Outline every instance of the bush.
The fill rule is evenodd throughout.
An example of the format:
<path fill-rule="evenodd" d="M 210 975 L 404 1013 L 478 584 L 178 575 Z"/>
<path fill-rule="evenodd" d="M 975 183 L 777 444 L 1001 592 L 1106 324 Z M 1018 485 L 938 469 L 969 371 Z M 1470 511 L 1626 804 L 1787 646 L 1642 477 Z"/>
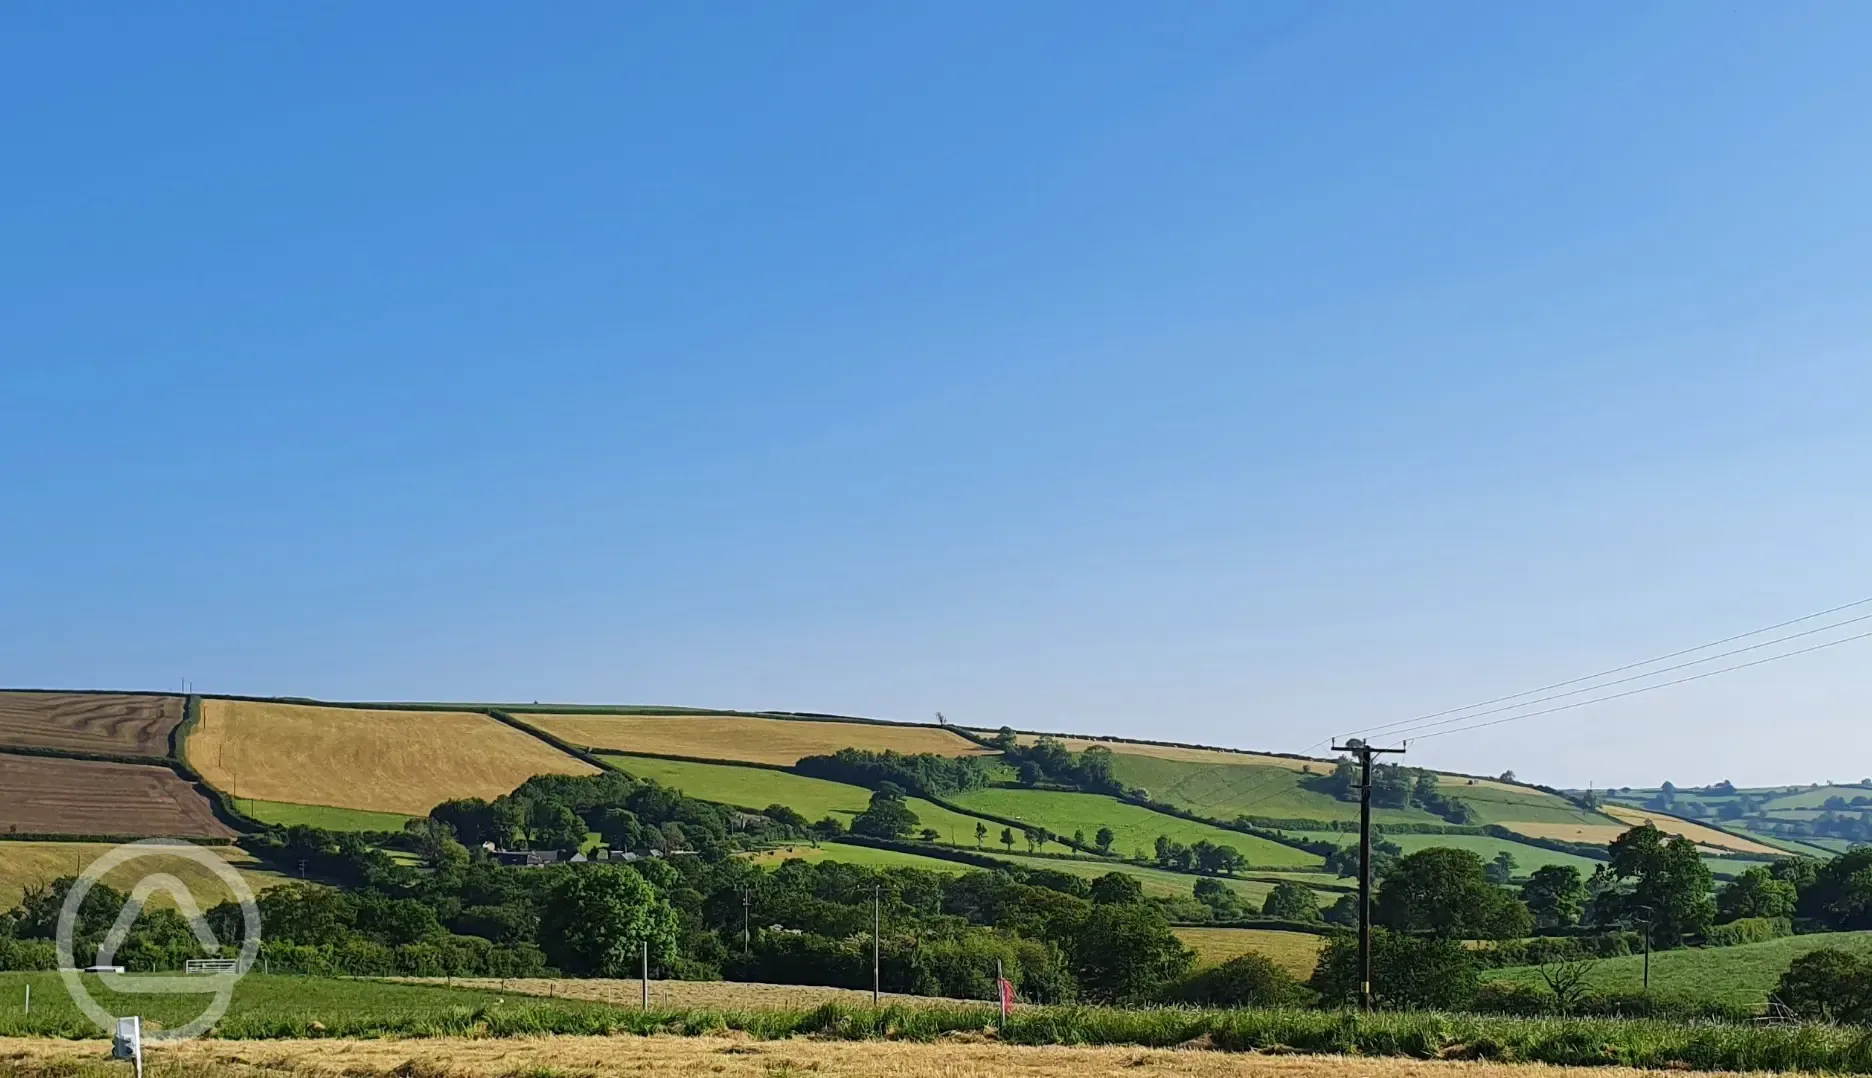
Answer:
<path fill-rule="evenodd" d="M 1872 1022 L 1872 961 L 1835 949 L 1821 949 L 1795 959 L 1780 981 L 1776 994 L 1779 1000 L 1801 1017 L 1842 1022 Z"/>
<path fill-rule="evenodd" d="M 1374 995 L 1384 1007 L 1465 1010 L 1474 1002 L 1478 991 L 1477 962 L 1460 941 L 1436 937 L 1414 936 L 1377 929 L 1372 932 L 1372 970 Z M 1352 1003 L 1360 997 L 1357 938 L 1348 934 L 1333 937 L 1321 953 L 1319 964 L 1310 984 L 1326 1003 Z"/>
<path fill-rule="evenodd" d="M 1282 1007 L 1307 1005 L 1314 994 L 1283 969 L 1262 955 L 1250 953 L 1198 972 L 1179 983 L 1170 994 L 1173 1001 L 1211 1007 Z"/>
<path fill-rule="evenodd" d="M 1792 921 L 1786 917 L 1749 917 L 1711 927 L 1705 934 L 1705 942 L 1708 946 L 1719 947 L 1763 942 L 1793 934 Z"/>

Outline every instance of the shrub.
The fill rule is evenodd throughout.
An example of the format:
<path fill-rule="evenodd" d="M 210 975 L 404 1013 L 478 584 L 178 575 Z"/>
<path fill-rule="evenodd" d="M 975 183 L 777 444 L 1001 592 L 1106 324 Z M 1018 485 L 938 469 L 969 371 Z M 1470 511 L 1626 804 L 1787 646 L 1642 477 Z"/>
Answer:
<path fill-rule="evenodd" d="M 1377 929 L 1372 934 L 1372 967 L 1374 995 L 1386 1007 L 1464 1010 L 1472 1004 L 1478 991 L 1477 963 L 1471 953 L 1458 941 L 1438 937 L 1414 936 Z M 1310 986 L 1328 1003 L 1349 1003 L 1358 999 L 1360 990 L 1357 939 L 1349 934 L 1333 937 L 1322 952 Z"/>
<path fill-rule="evenodd" d="M 1776 994 L 1781 1002 L 1802 1017 L 1843 1022 L 1872 1022 L 1872 961 L 1835 949 L 1821 949 L 1795 959 L 1780 981 Z"/>
<path fill-rule="evenodd" d="M 1306 1005 L 1314 995 L 1290 974 L 1263 955 L 1250 953 L 1198 972 L 1179 983 L 1170 995 L 1175 1001 L 1210 1007 L 1280 1007 Z"/>
<path fill-rule="evenodd" d="M 1708 946 L 1717 947 L 1763 942 L 1793 934 L 1792 921 L 1786 917 L 1749 917 L 1714 926 L 1705 932 L 1705 941 Z"/>

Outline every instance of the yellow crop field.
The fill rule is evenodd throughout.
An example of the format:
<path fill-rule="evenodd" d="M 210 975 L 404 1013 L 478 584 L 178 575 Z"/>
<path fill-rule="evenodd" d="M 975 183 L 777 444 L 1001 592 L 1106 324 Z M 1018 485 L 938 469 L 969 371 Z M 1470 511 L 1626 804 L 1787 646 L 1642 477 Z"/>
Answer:
<path fill-rule="evenodd" d="M 1283 767 L 1295 771 L 1307 769 L 1324 774 L 1332 769 L 1332 761 L 1306 759 L 1213 749 L 1061 736 L 1060 740 L 1070 751 L 1079 752 L 1097 744 L 1114 752 L 1185 762 Z M 1030 745 L 1039 740 L 1039 735 L 1021 735 L 1016 740 L 1023 745 Z"/>
<path fill-rule="evenodd" d="M 499 796 L 537 774 L 593 775 L 598 769 L 532 736 L 477 713 L 385 710 L 243 701 L 205 700 L 199 725 L 188 736 L 184 750 L 189 762 L 211 785 L 242 798 L 425 816 L 438 802 L 454 798 Z"/>
<path fill-rule="evenodd" d="M 108 843 L 0 841 L 0 910 L 10 909 L 19 902 L 26 887 L 77 874 L 116 845 Z M 102 882 L 126 893 L 146 874 L 159 871 L 174 876 L 189 889 L 199 906 L 205 910 L 235 895 L 208 867 L 182 857 L 147 857 L 120 866 L 105 875 Z M 255 857 L 236 847 L 205 847 L 235 867 L 249 887 L 256 892 L 284 881 L 285 877 L 261 868 Z M 174 905 L 160 890 L 151 899 L 152 906 Z"/>
<path fill-rule="evenodd" d="M 1303 981 L 1311 976 L 1318 963 L 1318 957 L 1326 942 L 1324 937 L 1306 932 L 1263 929 L 1180 927 L 1173 930 L 1175 935 L 1198 955 L 1198 966 L 1216 965 L 1248 953 L 1259 953 Z"/>
<path fill-rule="evenodd" d="M 1649 821 L 1665 833 L 1681 835 L 1700 845 L 1723 851 L 1762 854 L 1778 857 L 1787 856 L 1786 851 L 1751 840 L 1732 835 L 1688 820 L 1647 810 L 1614 805 L 1606 805 L 1600 810 L 1635 827 Z"/>
<path fill-rule="evenodd" d="M 1570 823 L 1501 821 L 1500 826 L 1527 837 L 1599 844 L 1607 844 L 1630 829 L 1629 825 L 1613 824 L 1576 824 Z"/>
<path fill-rule="evenodd" d="M 791 766 L 804 756 L 830 754 L 847 747 L 874 750 L 961 756 L 989 752 L 969 740 L 941 728 L 765 718 L 673 715 L 567 715 L 523 714 L 515 717 L 574 745 L 612 751 Z"/>
<path fill-rule="evenodd" d="M 340 1039 L 245 1041 L 202 1039 L 147 1048 L 151 1072 L 161 1078 L 498 1078 L 517 1075 L 656 1075 L 665 1078 L 779 1078 L 809 1075 L 819 1078 L 1115 1078 L 1554 1078 L 1640 1078 L 1647 1075 L 1695 1078 L 1699 1073 L 1598 1066 L 1585 1068 L 1396 1058 L 1290 1055 L 1125 1047 L 1028 1047 L 999 1044 L 987 1032 L 932 1042 L 796 1039 L 757 1041 L 743 1034 L 700 1036 L 563 1036 L 526 1038 Z M 121 1078 L 123 1065 L 109 1062 L 106 1042 L 0 1037 L 0 1072 L 18 1078 Z"/>

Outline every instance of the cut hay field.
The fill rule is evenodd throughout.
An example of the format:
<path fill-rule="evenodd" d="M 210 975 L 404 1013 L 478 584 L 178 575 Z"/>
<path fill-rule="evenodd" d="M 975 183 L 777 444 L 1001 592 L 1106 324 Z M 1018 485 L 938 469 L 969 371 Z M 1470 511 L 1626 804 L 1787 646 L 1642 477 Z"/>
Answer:
<path fill-rule="evenodd" d="M 235 800 L 237 809 L 244 815 L 261 822 L 281 826 L 303 825 L 330 831 L 379 832 L 400 831 L 412 816 L 400 814 L 312 805 L 303 805 L 241 798 Z"/>
<path fill-rule="evenodd" d="M 537 774 L 593 775 L 597 769 L 543 741 L 480 713 L 388 710 L 243 701 L 204 700 L 200 722 L 183 746 L 189 763 L 212 785 L 237 797 L 297 805 L 323 806 L 425 816 L 437 803 L 454 798 L 499 796 Z"/>
<path fill-rule="evenodd" d="M 1127 856 L 1135 850 L 1151 851 L 1158 835 L 1187 844 L 1206 839 L 1217 844 L 1234 846 L 1251 866 L 1305 868 L 1321 866 L 1321 857 L 1269 840 L 1171 816 L 1097 794 L 1000 787 L 990 787 L 963 792 L 948 799 L 964 810 L 986 813 L 1039 826 L 1067 835 L 1082 829 L 1090 842 L 1100 827 L 1110 827 L 1116 835 L 1113 850 Z M 993 829 L 991 839 L 998 838 L 999 827 Z"/>
<path fill-rule="evenodd" d="M 1635 809 L 1620 805 L 1607 805 L 1606 812 L 1630 826 L 1637 826 L 1649 821 L 1666 833 L 1681 835 L 1702 846 L 1725 851 L 1780 857 L 1785 851 L 1762 842 L 1732 835 L 1698 823 L 1645 809 Z"/>
<path fill-rule="evenodd" d="M 806 755 L 826 755 L 848 747 L 877 751 L 892 750 L 906 754 L 929 753 L 950 756 L 976 755 L 991 752 L 956 734 L 940 728 L 788 719 L 678 715 L 560 715 L 527 713 L 516 717 L 571 744 L 597 751 L 684 757 L 790 766 Z"/>
<path fill-rule="evenodd" d="M 0 754 L 0 834 L 38 834 L 201 838 L 232 837 L 236 832 L 216 818 L 205 795 L 166 766 L 126 764 Z"/>
<path fill-rule="evenodd" d="M 16 906 L 26 887 L 74 875 L 116 846 L 109 843 L 0 841 L 0 912 Z M 234 896 L 225 883 L 207 867 L 182 857 L 147 857 L 119 866 L 104 876 L 103 882 L 127 894 L 147 872 L 158 871 L 170 874 L 187 886 L 202 910 Z M 286 877 L 261 867 L 260 862 L 236 846 L 204 847 L 232 865 L 255 893 L 284 881 Z M 173 905 L 166 893 L 158 891 L 150 898 L 153 906 Z"/>
<path fill-rule="evenodd" d="M 1281 768 L 1298 772 L 1309 769 L 1315 773 L 1329 773 L 1334 766 L 1332 761 L 1296 758 L 1215 748 L 1203 748 L 1078 737 L 1058 737 L 1069 751 L 1079 752 L 1096 745 L 1118 753 L 1164 760 L 1227 766 L 1260 766 Z M 1044 735 L 1028 735 L 1017 736 L 1017 744 L 1033 745 Z M 994 731 L 980 731 L 991 736 Z"/>
<path fill-rule="evenodd" d="M 1717 1000 L 1741 1004 L 1762 1004 L 1795 957 L 1820 949 L 1832 948 L 1872 957 L 1872 931 L 1800 935 L 1752 944 L 1718 948 L 1696 948 L 1654 952 L 1651 956 L 1651 990 L 1661 998 Z M 1600 960 L 1593 965 L 1589 983 L 1599 991 L 1636 993 L 1643 988 L 1644 957 L 1640 954 Z M 1513 967 L 1483 973 L 1484 980 L 1502 980 L 1539 986 L 1544 984 L 1536 967 Z"/>
<path fill-rule="evenodd" d="M 183 700 L 177 696 L 103 693 L 0 691 L 0 746 L 41 748 L 123 755 L 166 757 L 169 753 L 169 735 L 183 719 Z"/>
<path fill-rule="evenodd" d="M 876 868 L 911 868 L 954 875 L 973 870 L 971 866 L 944 859 L 828 841 L 817 847 L 804 843 L 761 852 L 751 858 L 755 863 L 770 867 L 795 858 L 811 862 L 831 861 Z"/>
<path fill-rule="evenodd" d="M 1303 981 L 1312 975 L 1318 963 L 1318 957 L 1326 942 L 1325 936 L 1304 932 L 1246 928 L 1179 927 L 1174 930 L 1176 936 L 1197 954 L 1199 967 L 1213 966 L 1248 953 L 1260 954 Z"/>
<path fill-rule="evenodd" d="M 851 818 L 868 808 L 871 791 L 862 787 L 763 768 L 600 753 L 600 758 L 630 774 L 682 790 L 687 796 L 732 805 L 759 812 L 774 804 L 787 805 L 813 822 L 831 814 L 849 826 Z M 973 845 L 977 818 L 956 813 L 921 798 L 911 797 L 905 802 L 918 817 L 918 827 L 936 828 L 942 842 L 953 845 Z"/>
<path fill-rule="evenodd" d="M 1463 1029 L 1386 1031 L 1393 1053 L 1405 1044 L 1449 1042 L 1453 1059 L 1422 1059 L 1384 1055 L 1385 1048 L 1355 1045 L 1356 1055 L 1221 1051 L 1197 1028 L 1187 1047 L 1132 1045 L 1074 1046 L 1007 1043 L 984 1027 L 940 1035 L 885 1040 L 808 1036 L 764 1040 L 722 1028 L 707 1035 L 567 1035 L 538 1037 L 318 1038 L 245 1041 L 205 1039 L 152 1047 L 145 1052 L 152 1078 L 592 1078 L 613 1075 L 653 1075 L 663 1078 L 1075 1078 L 1458 1078 L 1701 1078 L 1702 1073 L 1664 1055 L 1654 1071 L 1607 1065 L 1579 1066 L 1463 1061 L 1466 1035 L 1493 1043 L 1507 1023 L 1462 1023 Z M 11 1078 L 123 1078 L 126 1065 L 109 1061 L 108 1042 L 0 1038 L 0 1072 Z M 1579 1039 L 1606 1032 L 1593 1026 L 1579 1030 Z M 1847 1038 L 1829 1037 L 1833 1048 Z"/>

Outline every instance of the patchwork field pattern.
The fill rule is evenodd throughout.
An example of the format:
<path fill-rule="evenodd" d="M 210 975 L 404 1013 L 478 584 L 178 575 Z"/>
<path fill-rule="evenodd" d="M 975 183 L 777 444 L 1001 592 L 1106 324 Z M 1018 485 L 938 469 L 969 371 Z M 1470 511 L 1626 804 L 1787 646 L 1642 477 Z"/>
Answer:
<path fill-rule="evenodd" d="M 1322 857 L 1266 839 L 1176 817 L 1097 794 L 997 787 L 969 790 L 947 799 L 962 809 L 1012 819 L 1070 836 L 1076 830 L 1082 830 L 1090 842 L 1100 827 L 1110 827 L 1115 834 L 1114 851 L 1122 855 L 1152 851 L 1159 835 L 1189 845 L 1201 840 L 1235 847 L 1250 865 L 1261 867 L 1303 868 L 1323 865 Z"/>
<path fill-rule="evenodd" d="M 929 753 L 957 757 L 991 752 L 956 734 L 939 728 L 807 720 L 674 715 L 561 715 L 527 714 L 516 717 L 573 745 L 612 752 L 678 756 L 790 766 L 805 756 L 830 754 L 847 747 L 877 751 L 892 750 L 906 754 Z"/>
<path fill-rule="evenodd" d="M 140 756 L 165 757 L 169 754 L 169 735 L 183 719 L 183 699 L 178 696 L 121 694 L 0 691 L 0 746 L 25 747 Z"/>
<path fill-rule="evenodd" d="M 533 736 L 478 713 L 387 710 L 243 701 L 205 700 L 200 721 L 184 745 L 188 761 L 210 784 L 239 798 L 425 816 L 441 800 L 471 797 L 492 798 L 509 792 L 530 777 L 541 774 L 593 775 L 597 769 Z"/>
<path fill-rule="evenodd" d="M 216 818 L 205 795 L 165 766 L 126 764 L 0 754 L 0 839 L 9 833 L 79 835 L 203 837 L 231 837 L 236 833 Z"/>
<path fill-rule="evenodd" d="M 1702 846 L 1733 852 L 1781 856 L 1785 851 L 1761 842 L 1736 836 L 1690 821 L 1645 809 L 1635 809 L 1617 805 L 1608 805 L 1606 812 L 1631 826 L 1637 826 L 1649 821 L 1666 833 L 1681 835 Z"/>
<path fill-rule="evenodd" d="M 108 843 L 56 842 L 0 842 L 0 909 L 12 909 L 28 886 L 45 884 L 57 878 L 76 874 L 117 845 Z M 116 867 L 104 876 L 102 882 L 127 894 L 144 874 L 154 870 L 168 873 L 186 885 L 203 911 L 234 896 L 225 883 L 205 866 L 183 857 L 145 858 Z M 254 893 L 284 881 L 285 877 L 259 867 L 259 861 L 234 845 L 207 848 L 236 868 Z M 166 891 L 153 892 L 149 902 L 156 907 L 174 906 Z"/>

